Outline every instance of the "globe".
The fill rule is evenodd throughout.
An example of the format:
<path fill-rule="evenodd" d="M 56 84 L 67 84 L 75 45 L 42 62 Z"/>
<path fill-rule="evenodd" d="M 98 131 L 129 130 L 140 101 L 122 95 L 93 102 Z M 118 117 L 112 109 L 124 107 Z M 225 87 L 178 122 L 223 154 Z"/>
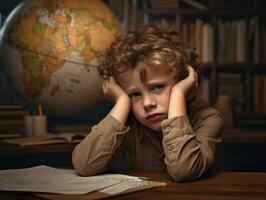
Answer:
<path fill-rule="evenodd" d="M 119 28 L 118 21 L 113 13 L 104 3 L 99 0 L 28 0 L 21 3 L 13 10 L 6 20 L 1 30 L 0 35 L 1 65 L 14 91 L 29 105 L 36 106 L 41 104 L 48 115 L 59 116 L 69 116 L 81 114 L 89 111 L 103 101 L 102 86 L 102 82 L 96 67 L 103 58 L 103 54 L 119 33 Z"/>

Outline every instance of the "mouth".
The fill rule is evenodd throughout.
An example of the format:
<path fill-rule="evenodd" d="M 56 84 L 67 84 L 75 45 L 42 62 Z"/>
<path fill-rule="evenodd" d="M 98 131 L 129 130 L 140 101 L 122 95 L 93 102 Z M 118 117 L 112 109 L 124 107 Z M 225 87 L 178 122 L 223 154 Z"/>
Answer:
<path fill-rule="evenodd" d="M 155 114 L 151 114 L 146 117 L 147 120 L 151 122 L 154 122 L 161 121 L 161 120 L 163 116 L 163 114 L 157 113 L 153 113 Z"/>

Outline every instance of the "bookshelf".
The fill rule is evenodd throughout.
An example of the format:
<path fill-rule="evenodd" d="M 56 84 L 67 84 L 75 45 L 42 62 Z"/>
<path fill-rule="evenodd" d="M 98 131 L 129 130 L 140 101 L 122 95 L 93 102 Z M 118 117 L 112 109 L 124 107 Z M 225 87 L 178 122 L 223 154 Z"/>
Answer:
<path fill-rule="evenodd" d="M 253 128 L 262 127 L 266 127 L 266 32 L 266 25 L 265 23 L 266 15 L 264 11 L 266 7 L 265 1 L 257 0 L 230 1 L 226 0 L 169 0 L 165 1 L 155 0 L 133 0 L 124 2 L 124 8 L 133 9 L 135 14 L 126 17 L 130 23 L 134 17 L 136 24 L 132 24 L 128 25 L 126 30 L 133 30 L 145 25 L 152 24 L 159 26 L 164 29 L 173 28 L 179 31 L 183 38 L 195 46 L 198 53 L 203 71 L 202 87 L 203 97 L 210 105 L 215 106 L 221 95 L 226 95 L 232 97 L 232 109 L 234 116 L 234 121 L 233 126 L 236 128 L 248 127 Z"/>

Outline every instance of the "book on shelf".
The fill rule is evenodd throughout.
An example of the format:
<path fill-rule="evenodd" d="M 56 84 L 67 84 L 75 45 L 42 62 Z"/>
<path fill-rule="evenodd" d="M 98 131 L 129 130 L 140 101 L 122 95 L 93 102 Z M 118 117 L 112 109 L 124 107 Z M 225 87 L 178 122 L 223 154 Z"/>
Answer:
<path fill-rule="evenodd" d="M 254 60 L 257 60 L 258 56 L 256 59 L 256 53 L 257 55 L 256 48 L 256 43 L 255 39 L 256 41 L 255 34 L 256 30 L 255 32 L 256 22 L 256 17 L 254 17 L 248 20 L 247 42 L 247 48 L 250 49 L 254 49 L 252 53 L 248 55 L 248 60 L 252 62 L 257 62 Z"/>
<path fill-rule="evenodd" d="M 264 57 L 263 56 L 263 38 L 261 37 L 263 30 L 260 30 L 257 16 L 249 19 L 231 20 L 218 20 L 216 51 L 217 51 L 217 60 L 220 62 L 231 62 L 244 63 L 249 61 L 258 63 L 263 61 Z"/>
<path fill-rule="evenodd" d="M 26 112 L 23 105 L 21 104 L 14 104 L 0 103 L 0 138 L 9 138 L 20 137 L 22 136 L 23 126 L 23 117 Z"/>
<path fill-rule="evenodd" d="M 202 29 L 202 62 L 207 63 L 213 62 L 214 60 L 214 42 L 213 44 L 214 38 L 214 31 L 213 26 L 209 23 L 204 23 Z"/>
<path fill-rule="evenodd" d="M 22 124 L 22 119 L 19 117 L 13 117 L 9 118 L 7 117 L 1 118 L 0 116 L 0 127 L 8 127 L 21 126 Z"/>
<path fill-rule="evenodd" d="M 1 133 L 0 135 L 0 139 L 11 138 L 18 138 L 22 137 L 22 134 L 21 133 L 17 133 L 11 132 L 13 133 Z M 4 130 L 3 132 L 10 132 L 5 130 Z"/>
<path fill-rule="evenodd" d="M 219 20 L 217 24 L 219 24 L 216 26 L 218 26 L 217 30 L 218 34 L 217 40 L 217 46 L 220 48 L 217 48 L 217 61 L 219 62 L 223 62 L 225 61 L 226 49 L 226 45 L 225 47 L 226 41 L 225 31 L 225 26 L 223 21 Z"/>
<path fill-rule="evenodd" d="M 11 125 L 0 125 L 0 139 L 5 138 L 13 138 L 22 137 L 23 128 L 22 123 L 23 122 L 19 123 L 21 122 L 14 122 L 19 124 Z M 1 119 L 0 121 L 1 123 Z"/>
<path fill-rule="evenodd" d="M 0 116 L 22 116 L 27 113 L 25 112 L 27 111 L 20 109 L 1 109 L 0 107 Z"/>
<path fill-rule="evenodd" d="M 257 115 L 266 115 L 266 75 L 255 75 L 254 78 L 254 88 L 253 92 L 254 109 L 254 113 Z"/>
<path fill-rule="evenodd" d="M 254 7 L 254 2 L 256 2 L 257 1 L 247 0 L 242 1 L 238 0 L 216 0 L 212 1 L 209 1 L 209 4 L 212 9 L 217 10 L 227 10 L 232 11 L 237 10 L 235 11 L 244 10 L 249 10 Z M 241 5 L 241 9 L 240 7 Z"/>
<path fill-rule="evenodd" d="M 203 54 L 202 49 L 202 41 L 203 35 L 202 31 L 204 22 L 201 19 L 197 18 L 195 20 L 195 43 L 196 51 L 199 57 L 200 62 L 201 62 L 203 57 L 202 54 Z"/>
<path fill-rule="evenodd" d="M 118 18 L 118 19 L 120 23 L 120 27 L 122 32 L 127 32 L 127 31 L 136 29 L 139 25 L 139 19 L 142 13 L 138 8 L 138 1 L 136 0 L 110 0 L 109 3 L 110 8 L 112 9 Z"/>
<path fill-rule="evenodd" d="M 244 89 L 243 82 L 241 74 L 233 73 L 228 73 L 224 74 L 220 73 L 218 76 L 218 84 L 219 82 L 218 89 L 218 93 L 227 94 L 228 94 L 237 98 L 239 98 L 243 96 L 244 94 Z"/>
<path fill-rule="evenodd" d="M 208 9 L 208 5 L 203 2 L 202 2 L 198 0 L 182 0 L 182 1 L 191 6 L 194 8 L 198 9 L 199 10 L 206 10 Z"/>
<path fill-rule="evenodd" d="M 264 63 L 266 63 L 266 29 L 265 27 L 262 31 L 262 49 L 260 50 L 262 50 L 261 54 L 262 58 L 261 61 Z"/>
<path fill-rule="evenodd" d="M 247 20 L 243 19 L 245 20 L 238 20 L 235 25 L 236 33 L 236 54 L 235 61 L 239 63 L 241 63 L 246 62 L 247 54 L 246 50 L 247 48 Z"/>
<path fill-rule="evenodd" d="M 219 73 L 217 76 L 218 85 L 217 90 L 217 96 L 226 95 L 230 96 L 233 100 L 234 108 L 235 111 L 243 111 L 245 108 L 244 101 L 245 95 L 244 88 L 244 84 L 242 75 L 238 73 Z"/>
<path fill-rule="evenodd" d="M 235 62 L 236 54 L 236 31 L 235 27 L 236 23 L 235 21 L 232 22 L 226 21 L 225 26 L 226 32 L 225 30 L 226 38 L 226 53 L 225 62 Z"/>
<path fill-rule="evenodd" d="M 87 136 L 83 133 L 70 133 L 64 132 L 66 133 L 58 133 L 56 134 L 48 133 L 44 135 L 38 136 L 27 137 L 19 138 L 7 139 L 3 139 L 2 142 L 22 146 L 42 145 L 53 144 L 64 144 L 62 143 L 69 144 L 74 144 L 78 143 Z"/>
<path fill-rule="evenodd" d="M 158 9 L 174 9 L 179 7 L 179 5 L 178 0 L 163 0 L 165 1 L 157 0 L 150 0 L 150 4 L 151 8 Z"/>
<path fill-rule="evenodd" d="M 206 78 L 204 76 L 200 83 L 200 91 L 201 97 L 206 103 L 210 104 L 210 96 L 209 92 L 210 88 L 210 82 L 209 78 Z"/>

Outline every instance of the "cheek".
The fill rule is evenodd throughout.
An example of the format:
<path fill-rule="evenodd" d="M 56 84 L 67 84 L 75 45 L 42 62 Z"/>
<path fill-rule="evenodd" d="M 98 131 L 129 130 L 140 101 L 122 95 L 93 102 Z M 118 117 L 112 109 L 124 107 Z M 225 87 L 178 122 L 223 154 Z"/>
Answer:
<path fill-rule="evenodd" d="M 161 97 L 160 104 L 160 105 L 166 109 L 167 110 L 168 110 L 169 104 L 169 98 L 167 97 L 163 97 L 162 99 Z"/>
<path fill-rule="evenodd" d="M 131 109 L 135 117 L 138 118 L 141 116 L 141 104 L 138 102 L 132 102 L 132 104 Z"/>
<path fill-rule="evenodd" d="M 170 90 L 165 91 L 162 95 L 161 95 L 159 99 L 161 106 L 163 106 L 163 107 L 168 109 L 170 98 Z"/>

